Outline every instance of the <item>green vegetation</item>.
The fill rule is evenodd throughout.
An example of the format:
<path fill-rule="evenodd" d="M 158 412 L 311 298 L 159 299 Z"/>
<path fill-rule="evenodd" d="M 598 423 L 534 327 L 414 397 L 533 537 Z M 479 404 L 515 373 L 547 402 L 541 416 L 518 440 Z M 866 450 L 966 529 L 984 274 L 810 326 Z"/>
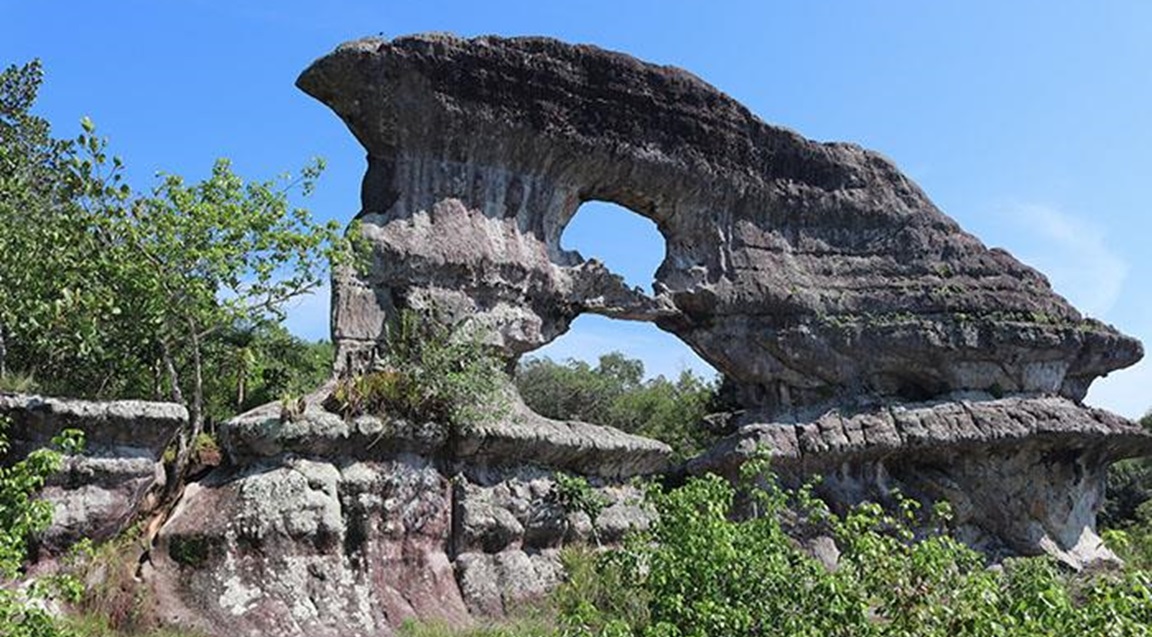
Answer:
<path fill-rule="evenodd" d="M 35 494 L 43 487 L 47 478 L 60 469 L 64 453 L 75 452 L 82 444 L 82 435 L 75 431 L 66 431 L 52 441 L 52 448 L 32 451 L 24 459 L 0 468 L 0 581 L 10 581 L 19 576 L 27 556 L 28 542 L 32 535 L 47 528 L 51 522 L 52 510 L 50 503 L 34 498 Z M 0 635 L 7 637 L 52 637 L 58 634 L 55 620 L 39 603 L 46 598 L 61 597 L 74 601 L 82 591 L 78 582 L 65 578 L 46 578 L 34 581 L 23 591 L 0 587 Z M 8 453 L 7 420 L 0 418 L 0 458 Z"/>
<path fill-rule="evenodd" d="M 135 531 L 131 531 L 96 548 L 86 541 L 77 545 L 56 574 L 29 579 L 22 588 L 0 586 L 0 637 L 121 637 L 125 635 L 144 637 L 196 637 L 192 632 L 161 628 L 151 614 L 151 604 L 146 587 L 137 581 L 135 572 L 141 547 Z M 67 430 L 53 440 L 50 448 L 34 450 L 23 459 L 0 468 L 0 581 L 6 584 L 24 576 L 23 568 L 28 556 L 28 542 L 34 534 L 47 528 L 51 522 L 52 508 L 49 502 L 34 498 L 47 479 L 61 468 L 64 454 L 77 453 L 83 444 L 82 432 Z M 55 617 L 43 604 L 47 601 L 62 603 L 74 611 L 64 618 Z M 7 421 L 0 417 L 0 458 L 8 453 Z"/>
<path fill-rule="evenodd" d="M 949 509 L 944 505 L 927 514 L 904 498 L 895 512 L 867 503 L 840 517 L 832 515 L 805 489 L 793 493 L 776 488 L 763 460 L 749 464 L 744 479 L 759 486 L 740 491 L 718 476 L 699 477 L 674 490 L 651 489 L 647 501 L 659 513 L 651 530 L 632 535 L 623 547 L 600 552 L 570 547 L 564 555 L 567 578 L 548 602 L 554 617 L 552 631 L 541 631 L 540 625 L 458 633 L 434 628 L 411 635 L 534 635 L 618 637 L 805 636 L 951 636 L 1148 635 L 1152 627 L 1152 576 L 1142 571 L 1076 575 L 1065 571 L 1047 558 L 1013 559 L 996 568 L 988 568 L 983 557 L 948 535 Z M 797 534 L 828 534 L 842 550 L 836 568 L 829 569 L 800 549 L 792 538 Z M 757 515 L 736 514 L 753 509 Z"/>
<path fill-rule="evenodd" d="M 674 382 L 661 376 L 644 381 L 644 363 L 616 352 L 600 356 L 598 365 L 593 367 L 582 361 L 571 359 L 562 364 L 546 358 L 533 358 L 522 361 L 515 375 L 515 383 L 526 404 L 541 415 L 562 420 L 576 420 L 613 427 L 666 442 L 682 457 L 691 456 L 705 448 L 714 436 L 702 425 L 703 417 L 715 408 L 717 387 L 715 382 L 706 380 L 685 369 Z"/>
<path fill-rule="evenodd" d="M 437 623 L 406 622 L 399 630 L 400 637 L 553 637 L 556 633 L 551 620 L 539 618 L 529 617 L 466 629 L 455 629 L 449 626 Z"/>
<path fill-rule="evenodd" d="M 606 498 L 595 490 L 583 476 L 576 476 L 558 472 L 553 475 L 554 485 L 551 494 L 558 506 L 567 513 L 581 512 L 587 515 L 593 521 L 608 504 Z"/>
<path fill-rule="evenodd" d="M 1152 458 L 1132 458 L 1115 463 L 1109 468 L 1107 496 L 1099 516 L 1099 523 L 1104 530 L 1103 535 L 1110 545 L 1131 568 L 1152 572 Z M 1140 419 L 1140 424 L 1146 429 L 1152 431 L 1152 410 Z"/>
<path fill-rule="evenodd" d="M 109 154 L 106 141 L 86 117 L 75 139 L 52 138 L 48 122 L 31 113 L 42 78 L 39 62 L 6 68 L 0 76 L 0 255 L 21 255 L 21 259 L 0 259 L 0 287 L 7 297 L 0 307 L 0 377 L 15 373 L 31 378 L 43 391 L 93 397 L 164 397 L 188 406 L 190 429 L 182 436 L 177 463 L 186 466 L 191 442 L 198 436 L 218 399 L 208 396 L 218 378 L 214 370 L 231 369 L 239 384 L 235 403 L 244 404 L 250 362 L 242 357 L 247 346 L 229 340 L 239 331 L 272 335 L 287 301 L 318 288 L 330 259 L 343 258 L 347 250 L 335 223 L 316 224 L 308 211 L 290 206 L 289 192 L 310 193 L 323 166 L 318 162 L 304 168 L 298 177 L 261 182 L 246 181 L 232 172 L 228 160 L 218 160 L 205 180 L 190 184 L 177 175 L 163 174 L 149 193 L 139 193 L 126 183 L 124 161 Z"/>
<path fill-rule="evenodd" d="M 330 401 L 332 409 L 347 415 L 367 413 L 400 417 L 415 422 L 436 422 L 448 428 L 448 434 L 474 423 L 489 421 L 503 414 L 507 404 L 502 392 L 507 382 L 502 360 L 485 344 L 480 332 L 463 325 L 453 325 L 433 312 L 403 310 L 386 325 L 384 342 L 375 371 L 340 379 Z"/>
<path fill-rule="evenodd" d="M 205 378 L 205 407 L 206 423 L 210 427 L 248 409 L 290 396 L 298 396 L 319 387 L 330 378 L 334 353 L 332 344 L 326 341 L 308 342 L 292 335 L 281 325 L 266 323 L 226 329 L 209 341 L 206 356 L 213 372 Z"/>

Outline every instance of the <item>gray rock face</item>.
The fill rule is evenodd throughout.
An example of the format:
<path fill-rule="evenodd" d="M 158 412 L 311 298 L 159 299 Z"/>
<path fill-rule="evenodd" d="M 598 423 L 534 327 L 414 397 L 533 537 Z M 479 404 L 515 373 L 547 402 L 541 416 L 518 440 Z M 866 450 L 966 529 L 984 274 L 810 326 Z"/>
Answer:
<path fill-rule="evenodd" d="M 0 393 L 0 417 L 5 417 L 12 423 L 8 433 L 12 446 L 9 458 L 22 458 L 32 450 L 49 446 L 53 438 L 67 428 L 83 431 L 86 443 L 80 455 L 66 457 L 63 471 L 50 479 L 40 495 L 54 504 L 55 512 L 52 525 L 38 538 L 42 548 L 57 554 L 78 539 L 89 538 L 98 542 L 114 537 L 131 523 L 145 503 L 146 496 L 164 484 L 165 475 L 160 459 L 165 448 L 189 416 L 181 405 L 140 401 L 97 402 Z"/>
<path fill-rule="evenodd" d="M 148 578 L 159 594 L 166 620 L 196 627 L 212 635 L 296 635 L 325 636 L 386 635 L 406 617 L 435 617 L 462 624 L 468 618 L 457 588 L 445 541 L 450 533 L 451 491 L 448 481 L 425 460 L 409 456 L 399 459 L 335 464 L 324 460 L 287 457 L 212 474 L 212 478 L 190 486 L 157 539 Z"/>
<path fill-rule="evenodd" d="M 369 153 L 360 211 L 353 229 L 369 248 L 367 268 L 338 271 L 332 287 L 337 370 L 354 373 L 371 367 L 387 321 L 401 308 L 428 308 L 487 327 L 509 361 L 558 337 L 582 312 L 650 322 L 680 337 L 732 381 L 744 410 L 735 433 L 685 469 L 733 475 L 757 445 L 770 448 L 786 481 L 823 473 L 822 494 L 836 506 L 889 498 L 893 485 L 921 501 L 950 500 L 964 538 L 992 553 L 1051 553 L 1075 566 L 1111 558 L 1093 527 L 1108 461 L 1152 451 L 1152 438 L 1121 418 L 1077 405 L 1093 378 L 1139 360 L 1142 345 L 1101 323 L 1083 318 L 1035 271 L 965 233 L 883 157 L 849 144 L 820 144 L 758 120 L 748 110 L 686 71 L 646 64 L 625 55 L 539 38 L 458 38 L 436 35 L 350 42 L 306 69 L 297 85 L 335 110 Z M 148 575 L 169 617 L 217 635 L 387 636 L 407 617 L 465 623 L 474 615 L 500 615 L 556 585 L 562 544 L 583 539 L 613 542 L 650 519 L 624 479 L 667 469 L 668 447 L 596 425 L 545 420 L 515 401 L 510 416 L 450 433 L 440 426 L 327 414 L 316 401 L 291 418 L 273 404 L 228 424 L 223 441 L 231 463 L 189 490 L 159 535 Z M 612 200 L 656 222 L 668 245 L 651 294 L 631 288 L 600 264 L 560 248 L 559 237 L 582 201 Z M 552 476 L 558 470 L 586 476 L 607 501 L 599 512 L 565 510 Z M 834 568 L 839 553 L 827 537 L 812 537 L 804 546 Z"/>
<path fill-rule="evenodd" d="M 436 424 L 419 425 L 364 416 L 345 421 L 312 402 L 293 420 L 282 420 L 277 405 L 256 409 L 225 426 L 222 440 L 231 462 L 190 486 L 158 536 L 146 574 L 167 620 L 219 635 L 387 636 L 406 619 L 438 620 L 463 626 L 476 615 L 496 616 L 548 593 L 561 579 L 558 549 L 570 541 L 618 541 L 629 529 L 647 525 L 649 513 L 638 505 L 639 494 L 623 479 L 665 467 L 670 450 L 661 443 L 586 424 L 523 420 L 538 417 L 530 413 L 473 429 L 451 441 Z M 553 475 L 558 469 L 583 475 L 602 493 L 607 505 L 593 522 L 582 512 L 566 510 L 556 494 Z"/>
<path fill-rule="evenodd" d="M 826 500 L 842 507 L 865 501 L 890 502 L 892 488 L 929 506 L 938 500 L 951 502 L 962 540 L 992 555 L 1034 555 L 1047 553 L 1076 568 L 1116 559 L 1096 535 L 1096 515 L 1105 495 L 1107 465 L 1116 459 L 1152 454 L 1152 436 L 1136 424 L 1105 411 L 1081 407 L 1067 399 L 1055 397 L 1018 397 L 995 400 L 956 400 L 874 407 L 850 411 L 833 410 L 806 422 L 760 422 L 752 415 L 740 430 L 688 464 L 690 473 L 714 472 L 731 476 L 759 447 L 771 451 L 773 468 L 793 484 L 817 474 L 824 477 L 817 491 Z"/>
<path fill-rule="evenodd" d="M 772 409 L 843 403 L 863 395 L 923 399 L 958 390 L 1055 393 L 1080 400 L 1093 378 L 1135 362 L 1143 355 L 1140 343 L 1080 314 L 1052 291 L 1044 277 L 1001 250 L 987 248 L 943 214 L 889 160 L 851 144 L 814 142 L 763 122 L 735 101 L 684 70 L 647 64 L 625 55 L 544 38 L 421 36 L 348 42 L 304 71 L 297 85 L 336 111 L 368 152 L 358 231 L 371 247 L 372 264 L 364 276 L 347 270 L 334 279 L 334 336 L 343 366 L 361 367 L 380 338 L 383 322 L 399 307 L 437 307 L 491 326 L 510 359 L 555 339 L 583 312 L 651 322 L 677 335 L 739 387 L 746 406 Z M 600 264 L 560 248 L 559 237 L 580 204 L 590 200 L 612 201 L 654 221 L 668 245 L 651 294 L 629 288 Z"/>

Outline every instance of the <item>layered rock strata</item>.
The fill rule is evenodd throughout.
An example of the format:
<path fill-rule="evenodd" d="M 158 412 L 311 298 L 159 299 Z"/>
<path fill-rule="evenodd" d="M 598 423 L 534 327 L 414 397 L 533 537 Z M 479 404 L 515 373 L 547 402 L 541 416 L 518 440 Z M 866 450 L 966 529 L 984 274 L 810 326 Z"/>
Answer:
<path fill-rule="evenodd" d="M 220 635 L 298 635 L 342 637 L 389 635 L 406 620 L 417 619 L 466 624 L 475 616 L 498 616 L 547 593 L 560 579 L 559 549 L 566 543 L 585 540 L 618 541 L 628 529 L 644 525 L 649 520 L 627 478 L 667 468 L 669 449 L 662 443 L 583 423 L 548 421 L 527 412 L 448 435 L 443 427 L 363 416 L 346 420 L 311 402 L 303 414 L 282 418 L 277 405 L 258 409 L 228 424 L 223 442 L 230 462 L 188 489 L 158 536 L 144 575 L 161 599 L 164 619 Z M 606 501 L 595 519 L 566 505 L 554 477 L 557 470 L 586 478 Z"/>
<path fill-rule="evenodd" d="M 317 61 L 299 77 L 298 86 L 337 112 L 368 153 L 357 232 L 371 249 L 366 271 L 347 270 L 334 280 L 334 336 L 343 366 L 362 367 L 381 338 L 384 323 L 397 307 L 435 307 L 488 325 L 510 359 L 563 335 L 573 318 L 585 312 L 653 323 L 678 336 L 739 387 L 746 405 L 772 409 L 842 403 L 866 394 L 920 400 L 962 390 L 1050 393 L 1080 400 L 1093 378 L 1136 362 L 1143 352 L 1139 342 L 1081 314 L 1051 290 L 1044 276 L 960 229 L 885 157 L 851 144 L 813 142 L 792 131 L 766 124 L 738 103 L 685 70 L 645 63 L 623 54 L 546 39 L 427 35 L 350 42 Z M 667 244 L 651 293 L 628 287 L 602 265 L 560 248 L 560 235 L 580 204 L 593 199 L 614 202 L 654 221 Z"/>
<path fill-rule="evenodd" d="M 51 554 L 58 554 L 77 540 L 87 538 L 97 542 L 112 538 L 125 529 L 142 510 L 150 508 L 146 499 L 164 485 L 165 475 L 161 459 L 164 450 L 188 417 L 186 410 L 178 404 L 137 401 L 99 402 L 15 394 L 0 394 L 0 416 L 10 422 L 7 432 L 11 446 L 5 460 L 21 459 L 33 450 L 50 446 L 53 438 L 66 429 L 83 431 L 85 443 L 80 454 L 66 457 L 63 470 L 49 480 L 40 495 L 54 504 L 53 524 L 37 538 L 42 549 Z"/>
<path fill-rule="evenodd" d="M 369 370 L 384 341 L 385 324 L 402 308 L 423 308 L 485 327 L 508 363 L 560 336 L 582 312 L 650 322 L 678 336 L 725 375 L 744 411 L 734 434 L 685 469 L 733 474 L 755 446 L 770 449 L 783 476 L 794 483 L 823 473 L 822 494 L 836 507 L 889 496 L 893 485 L 921 501 L 952 501 L 961 534 L 993 555 L 1048 552 L 1075 566 L 1111 558 L 1093 528 L 1109 461 L 1152 451 L 1151 439 L 1128 421 L 1077 405 L 1093 379 L 1140 359 L 1141 343 L 1076 312 L 1039 273 L 964 232 L 884 157 L 850 144 L 819 143 L 761 121 L 738 103 L 684 70 L 643 63 L 626 55 L 541 38 L 425 36 L 351 41 L 308 67 L 297 85 L 336 111 L 367 151 L 368 166 L 353 232 L 365 261 L 336 273 L 333 284 L 333 332 L 341 374 Z M 518 405 L 513 417 L 449 434 L 434 424 L 329 415 L 316 399 L 300 414 L 282 414 L 276 405 L 243 416 L 224 429 L 230 464 L 191 487 L 159 535 L 147 573 L 168 604 L 168 616 L 216 634 L 385 635 L 406 618 L 438 618 L 461 624 L 474 615 L 500 614 L 557 582 L 556 547 L 594 531 L 610 541 L 647 518 L 622 480 L 666 468 L 666 446 L 594 425 L 548 421 Z M 580 204 L 591 199 L 615 202 L 655 222 L 668 247 L 651 292 L 629 287 L 601 264 L 560 248 L 560 235 Z M 593 520 L 558 506 L 557 470 L 588 477 L 612 503 Z"/>
<path fill-rule="evenodd" d="M 1000 399 L 973 397 L 965 399 L 828 411 L 808 421 L 760 421 L 750 414 L 741 429 L 687 464 L 690 474 L 710 472 L 735 477 L 741 464 L 760 450 L 771 453 L 773 470 L 794 486 L 820 476 L 816 494 L 840 508 L 867 501 L 893 503 L 893 489 L 923 503 L 927 512 L 936 501 L 951 503 L 958 537 L 992 557 L 1049 554 L 1075 568 L 1117 559 L 1096 534 L 1096 516 L 1105 496 L 1107 466 L 1116 459 L 1152 454 L 1152 436 L 1136 424 L 1105 411 L 1085 408 L 1061 397 L 1016 397 Z"/>

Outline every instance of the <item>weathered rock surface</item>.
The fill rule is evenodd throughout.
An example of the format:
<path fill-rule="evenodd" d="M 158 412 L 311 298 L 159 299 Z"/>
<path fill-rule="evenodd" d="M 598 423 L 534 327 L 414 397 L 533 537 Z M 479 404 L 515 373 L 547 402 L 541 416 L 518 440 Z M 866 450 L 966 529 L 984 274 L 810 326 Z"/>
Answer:
<path fill-rule="evenodd" d="M 98 542 L 115 536 L 131 523 L 141 508 L 147 495 L 164 483 L 165 475 L 160 459 L 165 448 L 188 418 L 186 410 L 178 404 L 137 401 L 98 402 L 14 394 L 0 394 L 0 416 L 12 422 L 8 433 L 12 446 L 7 458 L 17 459 L 36 449 L 49 446 L 53 438 L 67 428 L 84 432 L 85 444 L 81 454 L 67 457 L 62 472 L 49 480 L 41 495 L 53 503 L 55 510 L 52 526 L 38 538 L 42 548 L 50 553 L 58 553 L 78 539 L 89 538 Z"/>
<path fill-rule="evenodd" d="M 498 616 L 549 591 L 560 580 L 559 548 L 566 542 L 586 540 L 618 541 L 629 528 L 644 526 L 650 521 L 633 488 L 623 485 L 624 478 L 665 468 L 670 450 L 661 443 L 586 424 L 507 419 L 450 436 L 435 422 L 418 425 L 364 416 L 345 421 L 312 402 L 293 419 L 282 419 L 276 404 L 257 409 L 226 425 L 222 439 L 231 463 L 190 486 L 158 536 L 146 574 L 169 620 L 220 635 L 298 635 L 343 637 L 388 635 L 406 619 L 431 619 L 466 625 L 474 615 Z M 558 469 L 585 476 L 609 502 L 595 522 L 582 512 L 565 510 L 552 477 Z"/>
<path fill-rule="evenodd" d="M 773 468 L 793 484 L 819 474 L 823 479 L 817 492 L 832 504 L 846 506 L 866 501 L 890 501 L 893 488 L 930 506 L 935 501 L 950 501 L 962 539 L 992 555 L 1032 555 L 1048 553 L 1074 567 L 1116 559 L 1096 535 L 1096 515 L 1105 495 L 1107 467 L 1114 459 L 1152 454 L 1152 436 L 1137 424 L 1102 410 L 1084 408 L 1060 397 L 1013 397 L 1000 399 L 938 401 L 930 403 L 883 405 L 849 411 L 832 410 L 808 422 L 758 422 L 755 415 L 736 433 L 687 465 L 691 473 L 715 472 L 731 476 L 759 447 L 771 452 Z"/>
<path fill-rule="evenodd" d="M 303 72 L 297 85 L 336 111 L 369 153 L 358 230 L 372 248 L 372 264 L 365 276 L 347 270 L 334 280 L 334 335 L 343 365 L 363 366 L 394 308 L 435 306 L 492 326 L 509 358 L 537 348 L 564 333 L 575 316 L 587 312 L 654 323 L 678 336 L 739 386 L 746 405 L 766 408 L 842 403 L 866 394 L 921 400 L 958 390 L 1055 393 L 1080 400 L 1093 378 L 1136 362 L 1143 353 L 1139 342 L 1082 315 L 1051 290 L 1043 275 L 964 232 L 884 157 L 848 143 L 818 143 L 763 122 L 729 97 L 684 70 L 647 64 L 622 54 L 545 39 L 421 35 L 392 40 L 368 39 L 347 43 Z M 560 248 L 560 235 L 582 201 L 616 202 L 654 221 L 668 245 L 651 294 L 627 287 L 601 265 Z"/>
<path fill-rule="evenodd" d="M 402 452 L 445 458 L 480 466 L 532 463 L 592 476 L 617 479 L 653 474 L 668 468 L 671 449 L 664 443 L 611 428 L 574 421 L 557 421 L 537 415 L 511 396 L 512 403 L 506 416 L 471 425 L 449 439 L 447 428 L 437 423 L 413 423 L 364 415 L 349 419 L 327 411 L 317 401 L 309 402 L 303 414 L 294 418 L 281 417 L 281 405 L 274 403 L 260 407 L 231 421 L 222 431 L 222 438 L 234 462 L 241 464 L 286 453 L 361 459 Z"/>
<path fill-rule="evenodd" d="M 1050 552 L 1074 566 L 1112 558 L 1094 532 L 1106 465 L 1116 458 L 1152 452 L 1152 439 L 1126 420 L 1076 405 L 1094 378 L 1140 359 L 1140 343 L 1076 312 L 1039 273 L 962 231 L 886 159 L 854 145 L 818 143 L 762 122 L 735 101 L 683 70 L 646 64 L 625 55 L 539 38 L 425 36 L 348 42 L 304 71 L 297 84 L 339 114 L 369 153 L 356 231 L 370 249 L 367 268 L 341 270 L 333 280 L 333 312 L 338 371 L 354 373 L 371 367 L 387 322 L 401 308 L 426 308 L 486 326 L 509 361 L 558 337 L 582 312 L 650 322 L 677 335 L 733 382 L 745 411 L 737 432 L 686 468 L 732 475 L 758 444 L 774 451 L 777 469 L 791 482 L 823 473 L 822 494 L 836 506 L 889 497 L 891 486 L 923 501 L 950 500 L 965 538 L 993 554 Z M 299 415 L 283 414 L 276 404 L 240 417 L 223 431 L 230 463 L 190 488 L 159 535 L 147 576 L 173 618 L 219 635 L 387 636 L 406 617 L 465 623 L 473 615 L 499 615 L 559 581 L 558 547 L 589 536 L 609 543 L 650 520 L 623 479 L 665 469 L 669 451 L 665 445 L 594 425 L 545 420 L 515 401 L 509 417 L 452 433 L 436 424 L 329 415 L 315 398 Z M 602 265 L 560 248 L 559 237 L 582 201 L 611 200 L 655 221 L 668 246 L 651 294 L 629 287 Z M 610 502 L 596 517 L 565 509 L 553 471 L 585 475 Z M 811 552 L 834 564 L 837 547 L 812 537 Z"/>

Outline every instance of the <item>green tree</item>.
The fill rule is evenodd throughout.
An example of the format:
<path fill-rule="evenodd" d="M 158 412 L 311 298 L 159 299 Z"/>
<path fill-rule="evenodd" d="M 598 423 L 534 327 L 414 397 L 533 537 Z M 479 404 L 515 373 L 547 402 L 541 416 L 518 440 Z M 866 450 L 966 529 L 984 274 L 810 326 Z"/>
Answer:
<path fill-rule="evenodd" d="M 330 378 L 334 351 L 330 341 L 308 342 L 291 334 L 281 325 L 274 323 L 256 325 L 241 325 L 224 330 L 208 341 L 205 349 L 206 367 L 216 371 L 205 379 L 206 417 L 208 427 L 254 407 L 290 396 L 297 396 L 317 388 Z"/>
<path fill-rule="evenodd" d="M 89 119 L 75 140 L 53 140 L 47 122 L 30 113 L 43 74 L 37 61 L 21 67 L 9 67 L 0 78 L 0 160 L 5 168 L 0 186 L 0 248 L 7 257 L 0 266 L 0 288 L 10 294 L 0 309 L 4 372 L 15 368 L 34 375 L 43 387 L 89 396 L 163 396 L 188 406 L 191 425 L 182 437 L 177 466 L 185 466 L 192 441 L 203 431 L 208 403 L 206 370 L 223 362 L 210 357 L 223 343 L 221 335 L 239 325 L 269 326 L 282 320 L 284 303 L 319 287 L 330 261 L 346 253 L 335 223 L 318 224 L 307 210 L 290 205 L 289 192 L 309 195 L 323 166 L 317 162 L 303 169 L 298 177 L 247 182 L 233 172 L 227 160 L 217 160 L 208 178 L 193 184 L 176 175 L 163 175 L 150 193 L 137 193 L 124 182 L 124 163 L 111 155 Z"/>
<path fill-rule="evenodd" d="M 683 457 L 702 450 L 712 439 L 712 434 L 700 424 L 716 403 L 716 383 L 702 378 L 685 369 L 675 381 L 659 376 L 645 381 L 643 361 L 629 358 L 618 351 L 600 356 L 598 365 L 594 367 L 582 361 L 571 359 L 562 364 L 547 358 L 532 358 L 521 362 L 514 380 L 527 405 L 542 415 L 553 418 L 577 420 L 614 427 L 625 431 L 658 439 L 669 444 Z"/>
<path fill-rule="evenodd" d="M 82 223 L 82 210 L 73 173 L 73 161 L 78 150 L 76 141 L 52 139 L 48 122 L 30 113 L 42 78 L 42 69 L 36 60 L 21 67 L 11 66 L 0 74 L 0 255 L 0 288 L 5 292 L 0 308 L 0 374 L 9 374 L 16 367 L 45 378 L 57 378 L 70 370 L 79 383 L 95 388 L 106 387 L 109 381 L 103 376 L 114 356 L 99 342 L 100 324 L 110 321 L 117 309 L 103 285 L 102 269 L 108 264 L 94 228 Z M 76 366 L 81 357 L 88 365 Z M 119 179 L 113 176 L 110 187 Z"/>

